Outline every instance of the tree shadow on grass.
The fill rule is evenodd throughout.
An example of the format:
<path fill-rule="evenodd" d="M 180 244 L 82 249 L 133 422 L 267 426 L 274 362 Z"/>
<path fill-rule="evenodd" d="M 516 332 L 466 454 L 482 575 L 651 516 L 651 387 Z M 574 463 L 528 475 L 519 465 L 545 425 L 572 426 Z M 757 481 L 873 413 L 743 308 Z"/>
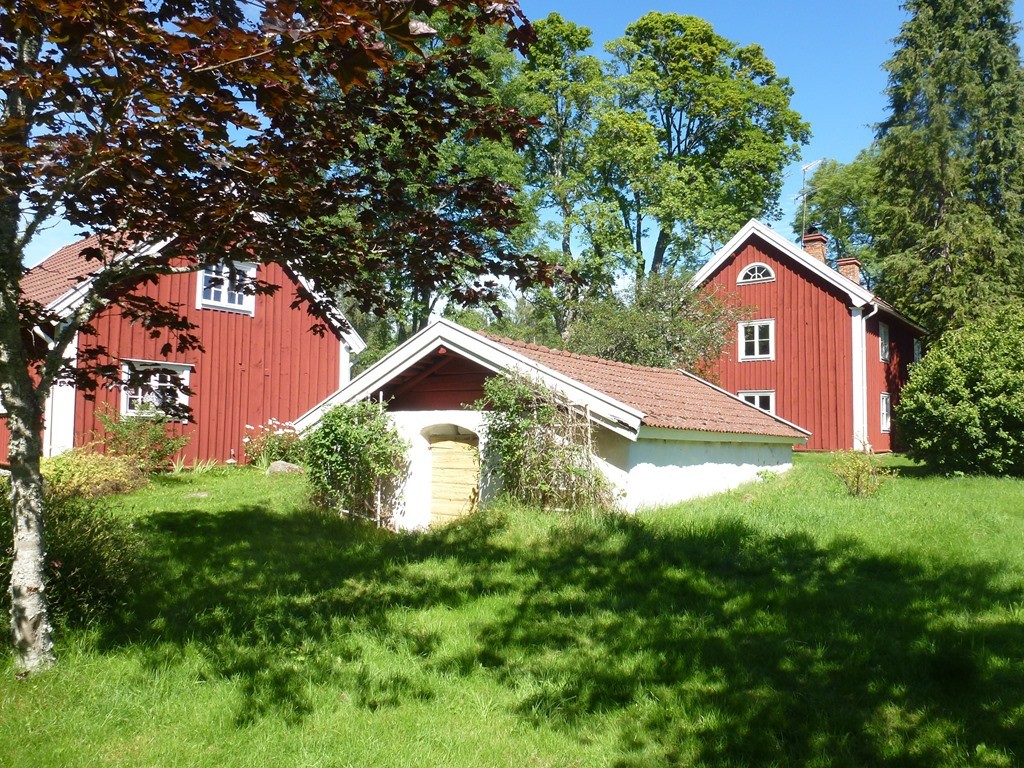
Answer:
<path fill-rule="evenodd" d="M 435 696 L 431 674 L 489 674 L 512 694 L 523 722 L 559 728 L 583 741 L 595 729 L 615 728 L 616 752 L 606 762 L 618 766 L 732 765 L 859 766 L 1014 765 L 1024 756 L 1024 646 L 1019 585 L 1006 586 L 1005 574 L 987 566 L 960 567 L 870 555 L 853 540 L 822 546 L 804 535 L 769 536 L 735 520 L 657 528 L 638 519 L 565 520 L 527 547 L 508 544 L 502 517 L 484 515 L 428 535 L 398 536 L 312 515 L 285 517 L 254 506 L 231 514 L 175 513 L 151 518 L 151 582 L 140 592 L 134 611 L 108 633 L 109 644 L 135 643 L 151 649 L 151 663 L 159 665 L 186 646 L 201 651 L 207 675 L 238 680 L 243 694 L 240 724 L 274 713 L 297 721 L 310 711 L 307 681 L 337 685 L 370 710 Z M 436 632 L 411 630 L 404 620 L 413 611 L 440 606 L 454 610 L 498 594 L 506 607 L 480 620 L 473 641 L 448 657 Z M 383 667 L 368 658 L 367 637 L 403 662 Z"/>

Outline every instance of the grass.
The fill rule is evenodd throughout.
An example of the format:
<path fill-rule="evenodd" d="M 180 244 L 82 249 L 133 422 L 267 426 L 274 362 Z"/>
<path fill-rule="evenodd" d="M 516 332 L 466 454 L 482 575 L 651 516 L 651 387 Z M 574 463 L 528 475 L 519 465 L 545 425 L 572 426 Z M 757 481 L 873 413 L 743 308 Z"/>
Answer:
<path fill-rule="evenodd" d="M 50 672 L 17 682 L 9 662 L 0 684 L 0 766 L 366 766 L 1016 766 L 1024 761 L 1024 483 L 1012 480 L 928 477 L 907 462 L 893 461 L 898 476 L 868 500 L 846 497 L 820 456 L 802 456 L 794 472 L 720 496 L 632 518 L 585 519 L 500 508 L 430 534 L 391 535 L 307 511 L 301 476 L 266 476 L 240 469 L 168 477 L 118 503 L 147 541 L 146 579 L 131 598 L 128 610 L 97 626 L 62 633 L 60 664 Z"/>

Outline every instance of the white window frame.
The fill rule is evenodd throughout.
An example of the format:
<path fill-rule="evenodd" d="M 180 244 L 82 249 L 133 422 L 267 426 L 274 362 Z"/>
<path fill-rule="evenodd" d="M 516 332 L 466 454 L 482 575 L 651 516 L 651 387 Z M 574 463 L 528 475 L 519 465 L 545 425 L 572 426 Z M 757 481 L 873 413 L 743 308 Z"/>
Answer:
<path fill-rule="evenodd" d="M 234 262 L 233 267 L 237 276 L 244 276 L 244 281 L 237 281 L 231 279 L 231 269 L 227 263 L 210 265 L 198 272 L 196 309 L 212 309 L 255 315 L 255 295 L 250 288 L 239 290 L 238 282 L 244 282 L 251 286 L 256 277 L 257 267 L 256 263 Z"/>
<path fill-rule="evenodd" d="M 761 319 L 753 321 L 738 323 L 738 359 L 742 361 L 775 360 L 775 319 Z M 757 331 L 755 329 L 755 352 L 752 356 L 745 353 L 745 329 L 749 327 L 757 328 L 765 325 L 768 329 L 768 340 L 769 350 L 767 354 L 759 354 L 756 350 L 759 340 Z"/>
<path fill-rule="evenodd" d="M 923 356 L 923 341 L 919 338 L 915 338 L 913 341 L 913 362 L 918 363 Z"/>
<path fill-rule="evenodd" d="M 882 393 L 880 397 L 880 426 L 882 434 L 891 432 L 891 395 L 888 393 Z"/>
<path fill-rule="evenodd" d="M 885 362 L 889 362 L 891 358 L 891 353 L 890 349 L 891 343 L 891 338 L 889 326 L 883 322 L 879 322 L 878 328 L 880 361 Z"/>
<path fill-rule="evenodd" d="M 188 387 L 192 365 L 188 364 L 164 362 L 160 361 L 124 360 L 121 365 L 123 386 L 121 388 L 121 401 L 120 412 L 122 416 L 139 416 L 140 410 L 133 401 L 146 402 L 148 396 L 127 384 L 133 369 L 138 374 L 150 369 L 156 376 L 176 376 L 183 387 Z M 188 395 L 179 388 L 175 393 L 177 400 L 177 405 L 183 407 L 188 405 Z M 148 403 L 159 410 L 160 405 L 151 401 Z M 171 382 L 164 382 L 169 386 Z"/>
<path fill-rule="evenodd" d="M 775 414 L 775 390 L 751 390 L 749 391 L 741 391 L 737 393 L 739 397 L 749 404 L 773 415 Z M 768 398 L 768 407 L 764 408 L 757 402 L 764 397 Z"/>
<path fill-rule="evenodd" d="M 755 262 L 748 265 L 742 270 L 737 278 L 737 285 L 763 283 L 770 282 L 776 279 L 774 271 L 769 265 L 761 262 Z M 749 271 L 758 267 L 762 268 L 767 271 L 768 275 L 766 276 L 754 278 L 743 278 Z"/>

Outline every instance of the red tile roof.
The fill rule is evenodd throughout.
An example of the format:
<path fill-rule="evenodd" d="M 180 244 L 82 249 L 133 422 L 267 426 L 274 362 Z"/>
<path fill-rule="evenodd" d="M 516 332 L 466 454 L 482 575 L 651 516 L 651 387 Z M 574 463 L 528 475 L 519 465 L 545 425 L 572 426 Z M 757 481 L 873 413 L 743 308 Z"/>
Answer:
<path fill-rule="evenodd" d="M 535 344 L 503 338 L 487 336 L 492 340 L 551 369 L 555 370 L 644 413 L 643 424 L 650 427 L 791 438 L 795 441 L 806 437 L 806 433 L 728 394 L 707 382 L 683 371 L 631 365 L 552 349 Z"/>
<path fill-rule="evenodd" d="M 45 306 L 57 299 L 80 282 L 98 270 L 103 263 L 95 258 L 87 260 L 82 254 L 86 249 L 99 247 L 99 236 L 93 235 L 80 241 L 63 247 L 32 268 L 22 277 L 21 286 L 24 296 Z"/>

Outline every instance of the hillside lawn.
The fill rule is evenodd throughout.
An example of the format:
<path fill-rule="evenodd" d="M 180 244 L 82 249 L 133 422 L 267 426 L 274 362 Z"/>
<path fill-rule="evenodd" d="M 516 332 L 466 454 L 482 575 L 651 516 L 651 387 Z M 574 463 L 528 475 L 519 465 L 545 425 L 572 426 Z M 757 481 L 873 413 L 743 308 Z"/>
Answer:
<path fill-rule="evenodd" d="M 128 609 L 91 628 L 65 628 L 59 636 L 60 663 L 53 671 L 17 681 L 9 651 L 0 658 L 0 766 L 731 766 L 1014 766 L 1024 764 L 1024 481 L 931 477 L 899 458 L 890 461 L 900 474 L 871 499 L 850 499 L 825 467 L 828 456 L 801 456 L 793 472 L 705 500 L 630 518 L 599 518 L 498 508 L 429 534 L 390 534 L 308 511 L 303 477 L 263 475 L 240 467 L 157 479 L 150 488 L 114 502 L 146 540 L 146 560 Z"/>

